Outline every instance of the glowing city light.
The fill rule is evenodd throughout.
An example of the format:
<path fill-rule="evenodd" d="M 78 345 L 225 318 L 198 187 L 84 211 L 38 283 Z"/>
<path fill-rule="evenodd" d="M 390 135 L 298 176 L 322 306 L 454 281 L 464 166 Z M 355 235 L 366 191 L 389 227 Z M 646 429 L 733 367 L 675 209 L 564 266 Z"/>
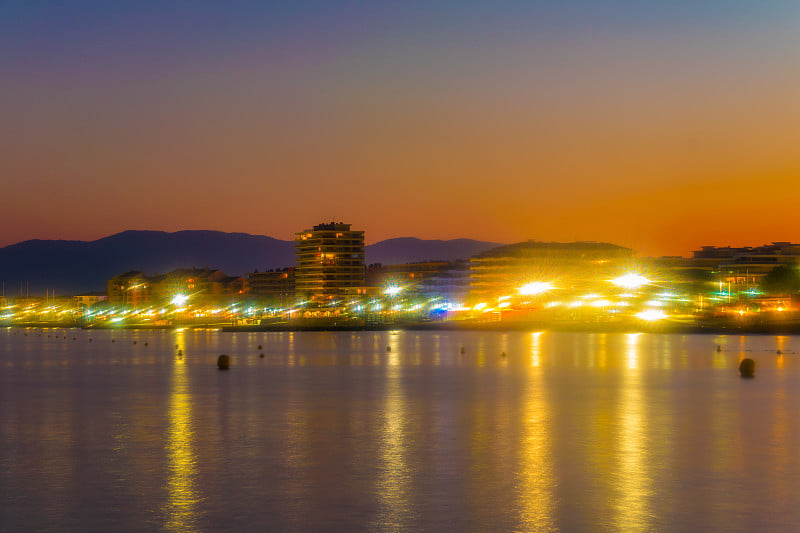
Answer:
<path fill-rule="evenodd" d="M 640 319 L 647 321 L 655 321 L 663 319 L 667 316 L 663 311 L 650 309 L 650 310 L 642 311 L 635 316 Z"/>
<path fill-rule="evenodd" d="M 390 285 L 384 290 L 384 294 L 385 294 L 392 297 L 397 295 L 398 294 L 403 290 L 402 287 L 395 285 Z"/>
<path fill-rule="evenodd" d="M 537 281 L 528 283 L 519 288 L 518 290 L 521 295 L 537 295 L 545 293 L 553 289 L 554 287 L 551 283 L 547 282 L 541 282 Z"/>
<path fill-rule="evenodd" d="M 645 277 L 635 273 L 629 273 L 614 279 L 610 282 L 620 287 L 627 289 L 637 289 L 651 282 L 650 280 Z"/>
<path fill-rule="evenodd" d="M 172 298 L 171 303 L 174 305 L 179 306 L 183 306 L 188 300 L 188 296 L 181 294 L 177 294 Z"/>

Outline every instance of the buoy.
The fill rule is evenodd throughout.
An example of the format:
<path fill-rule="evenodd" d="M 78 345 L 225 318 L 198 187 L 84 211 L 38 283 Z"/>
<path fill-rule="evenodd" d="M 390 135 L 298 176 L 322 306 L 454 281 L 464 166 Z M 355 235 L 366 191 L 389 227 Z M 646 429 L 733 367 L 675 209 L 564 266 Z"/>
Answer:
<path fill-rule="evenodd" d="M 778 349 L 776 353 L 778 354 L 776 355 L 782 355 L 783 352 L 779 349 Z"/>
<path fill-rule="evenodd" d="M 258 345 L 258 349 L 260 350 L 263 349 L 262 345 Z"/>
<path fill-rule="evenodd" d="M 218 359 L 217 364 L 219 369 L 221 370 L 225 370 L 229 369 L 230 365 L 230 359 L 229 355 L 221 354 Z"/>
<path fill-rule="evenodd" d="M 387 346 L 386 351 L 389 352 L 391 351 L 391 346 Z"/>
<path fill-rule="evenodd" d="M 146 342 L 145 341 L 144 346 L 148 347 L 146 346 L 149 346 L 149 344 L 150 343 Z"/>
<path fill-rule="evenodd" d="M 741 377 L 745 377 L 749 378 L 754 377 L 755 369 L 755 361 L 749 358 L 745 358 L 740 362 L 739 369 Z"/>
<path fill-rule="evenodd" d="M 183 351 L 182 350 L 178 350 L 178 356 L 182 356 L 183 355 Z"/>
<path fill-rule="evenodd" d="M 506 357 L 507 353 L 506 355 L 506 352 L 502 352 L 501 355 L 501 357 Z"/>
<path fill-rule="evenodd" d="M 460 348 L 460 353 L 463 354 L 465 353 L 465 348 L 463 347 Z"/>
<path fill-rule="evenodd" d="M 264 358 L 264 353 L 260 353 L 259 357 L 262 358 Z"/>
<path fill-rule="evenodd" d="M 136 345 L 137 343 L 137 341 L 133 341 L 133 344 Z"/>
<path fill-rule="evenodd" d="M 113 343 L 116 341 L 113 339 L 110 341 Z"/>
<path fill-rule="evenodd" d="M 89 342 L 93 342 L 91 341 L 94 339 L 90 338 L 88 340 Z"/>
<path fill-rule="evenodd" d="M 176 344 L 175 347 L 177 350 L 179 348 L 179 344 Z"/>
<path fill-rule="evenodd" d="M 721 352 L 721 346 L 719 345 L 717 345 L 716 350 L 717 352 Z"/>
<path fill-rule="evenodd" d="M 75 341 L 76 339 L 76 337 L 72 337 L 74 338 L 71 340 Z"/>

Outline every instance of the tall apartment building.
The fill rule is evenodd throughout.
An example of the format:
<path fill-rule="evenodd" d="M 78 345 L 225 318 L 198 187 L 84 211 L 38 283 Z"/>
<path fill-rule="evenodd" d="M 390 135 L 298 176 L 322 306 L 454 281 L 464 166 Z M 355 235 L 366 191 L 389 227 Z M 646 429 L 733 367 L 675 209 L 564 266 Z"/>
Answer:
<path fill-rule="evenodd" d="M 347 297 L 360 294 L 364 291 L 365 279 L 364 252 L 364 231 L 352 231 L 350 224 L 332 222 L 317 225 L 310 229 L 295 234 L 296 254 L 295 291 L 298 298 L 308 298 L 313 304 L 328 305 Z"/>

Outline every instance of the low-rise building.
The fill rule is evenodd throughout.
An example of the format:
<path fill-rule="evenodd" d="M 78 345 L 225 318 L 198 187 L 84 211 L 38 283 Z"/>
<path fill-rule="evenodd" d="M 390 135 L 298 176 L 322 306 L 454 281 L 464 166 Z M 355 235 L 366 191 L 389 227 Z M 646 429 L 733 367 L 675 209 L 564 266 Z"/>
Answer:
<path fill-rule="evenodd" d="M 113 304 L 120 304 L 136 308 L 151 305 L 162 305 L 174 301 L 176 297 L 189 301 L 193 304 L 211 304 L 246 295 L 248 291 L 248 283 L 246 279 L 238 276 L 228 276 L 220 270 L 205 268 L 185 268 L 174 270 L 162 275 L 148 276 L 138 271 L 127 272 L 108 280 L 108 301 Z"/>
<path fill-rule="evenodd" d="M 439 298 L 453 302 L 462 302 L 466 296 L 469 286 L 469 263 L 465 260 L 460 261 L 431 261 L 392 265 L 372 264 L 367 269 L 367 285 L 381 289 L 385 289 L 390 286 L 396 286 L 411 294 L 424 298 Z"/>
<path fill-rule="evenodd" d="M 132 307 L 137 307 L 151 303 L 152 297 L 152 288 L 151 279 L 140 271 L 129 271 L 109 279 L 107 283 L 107 293 L 109 302 L 116 305 L 124 305 Z"/>
<path fill-rule="evenodd" d="M 800 245 L 788 242 L 774 242 L 770 244 L 753 247 L 729 247 L 704 246 L 693 252 L 691 257 L 685 258 L 666 257 L 654 259 L 653 263 L 666 272 L 674 283 L 688 285 L 694 284 L 695 290 L 701 293 L 703 288 L 724 295 L 726 300 L 735 300 L 743 297 L 750 298 L 756 296 L 764 277 L 776 267 L 786 265 L 800 264 Z"/>
<path fill-rule="evenodd" d="M 634 253 L 631 249 L 612 244 L 597 242 L 574 242 L 570 243 L 527 241 L 494 248 L 472 257 L 469 263 L 469 294 L 471 300 L 479 301 L 515 294 L 525 285 L 531 283 L 547 283 L 568 291 L 580 291 L 599 282 L 606 281 L 635 266 Z"/>
<path fill-rule="evenodd" d="M 248 274 L 249 294 L 254 297 L 277 305 L 284 306 L 294 303 L 295 295 L 295 277 L 294 268 L 289 267 L 277 270 L 269 270 L 262 272 L 255 272 Z"/>
<path fill-rule="evenodd" d="M 107 299 L 107 295 L 105 293 L 95 292 L 86 293 L 72 296 L 72 305 L 77 308 L 89 307 L 101 301 L 105 301 Z"/>

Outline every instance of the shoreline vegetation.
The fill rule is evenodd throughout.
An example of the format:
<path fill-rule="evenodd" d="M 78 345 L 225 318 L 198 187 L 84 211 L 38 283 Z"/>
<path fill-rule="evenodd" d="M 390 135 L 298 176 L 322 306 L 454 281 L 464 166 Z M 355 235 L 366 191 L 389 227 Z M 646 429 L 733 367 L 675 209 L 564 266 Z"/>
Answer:
<path fill-rule="evenodd" d="M 790 320 L 778 322 L 744 323 L 721 320 L 698 321 L 692 322 L 662 321 L 651 323 L 619 322 L 551 322 L 523 321 L 498 321 L 492 322 L 467 320 L 431 321 L 403 321 L 379 323 L 367 323 L 362 320 L 328 320 L 298 320 L 257 324 L 235 325 L 228 322 L 191 322 L 165 325 L 161 324 L 136 323 L 105 325 L 85 325 L 72 321 L 50 322 L 26 322 L 2 323 L 0 327 L 27 328 L 75 328 L 105 330 L 123 329 L 136 330 L 203 329 L 216 329 L 226 332 L 290 332 L 313 331 L 391 331 L 396 330 L 419 331 L 447 331 L 530 332 L 539 331 L 605 333 L 649 333 L 739 335 L 745 334 L 764 335 L 800 335 L 800 320 Z"/>

